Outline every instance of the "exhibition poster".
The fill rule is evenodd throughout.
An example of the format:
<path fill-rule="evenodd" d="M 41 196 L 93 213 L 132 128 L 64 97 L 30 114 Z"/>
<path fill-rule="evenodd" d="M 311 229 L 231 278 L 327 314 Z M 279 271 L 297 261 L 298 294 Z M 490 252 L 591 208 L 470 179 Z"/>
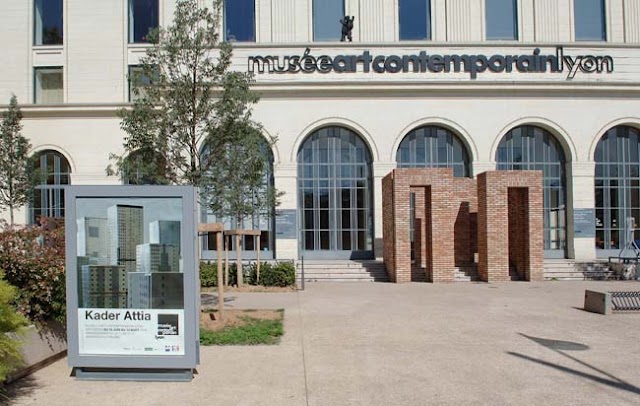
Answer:
<path fill-rule="evenodd" d="M 77 239 L 78 307 L 77 312 L 79 355 L 130 355 L 175 356 L 185 355 L 184 314 L 184 272 L 182 268 L 181 230 L 182 198 L 78 198 L 76 202 Z"/>
<path fill-rule="evenodd" d="M 79 353 L 85 355 L 184 355 L 184 312 L 180 310 L 129 309 L 78 309 Z"/>

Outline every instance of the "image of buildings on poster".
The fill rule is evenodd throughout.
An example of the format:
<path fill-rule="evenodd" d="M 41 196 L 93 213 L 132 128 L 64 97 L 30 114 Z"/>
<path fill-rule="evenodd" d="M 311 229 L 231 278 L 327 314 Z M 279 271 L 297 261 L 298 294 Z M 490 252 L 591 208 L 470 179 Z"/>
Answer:
<path fill-rule="evenodd" d="M 77 220 L 78 228 L 77 240 L 78 244 L 78 255 L 77 259 L 79 307 L 90 308 L 141 308 L 156 309 L 183 308 L 183 275 L 181 271 L 180 244 L 180 221 L 155 220 L 148 224 L 148 236 L 150 242 L 144 243 L 144 206 L 117 204 L 107 208 L 106 218 L 92 217 L 83 217 Z"/>

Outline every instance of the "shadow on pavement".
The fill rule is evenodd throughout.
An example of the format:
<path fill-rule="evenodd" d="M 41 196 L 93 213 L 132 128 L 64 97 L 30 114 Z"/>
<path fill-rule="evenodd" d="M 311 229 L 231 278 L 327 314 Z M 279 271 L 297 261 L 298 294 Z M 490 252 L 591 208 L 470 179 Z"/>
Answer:
<path fill-rule="evenodd" d="M 529 336 L 523 333 L 519 333 L 520 335 L 556 352 L 561 351 L 584 351 L 589 349 L 589 346 L 579 343 L 568 341 L 557 340 L 551 339 L 546 339 L 537 337 Z"/>
<path fill-rule="evenodd" d="M 13 404 L 13 400 L 21 397 L 25 397 L 31 395 L 34 391 L 40 387 L 34 378 L 30 376 L 26 376 L 5 386 L 5 387 L 0 389 L 0 405 L 9 405 Z"/>
<path fill-rule="evenodd" d="M 608 379 L 595 375 L 576 370 L 539 359 L 515 352 L 507 352 L 507 354 L 529 361 L 543 365 L 571 374 L 603 384 L 618 389 L 623 390 L 640 395 L 640 388 L 619 379 L 609 374 L 605 373 L 604 374 L 614 378 L 612 379 Z M 600 372 L 600 370 L 583 362 L 579 361 L 580 363 Z"/>
<path fill-rule="evenodd" d="M 543 365 L 609 386 L 618 389 L 627 391 L 636 394 L 640 394 L 640 388 L 629 383 L 609 373 L 564 352 L 565 351 L 588 351 L 590 347 L 584 344 L 575 342 L 543 338 L 531 336 L 521 333 L 518 334 L 565 357 L 606 377 L 606 378 L 549 362 L 523 354 L 509 351 L 507 354 L 529 361 Z"/>
<path fill-rule="evenodd" d="M 217 294 L 205 292 L 201 294 L 201 306 L 216 306 L 218 303 L 218 298 Z M 224 299 L 224 303 L 227 304 L 235 301 L 237 299 L 236 298 L 232 296 L 233 297 L 225 297 Z"/>

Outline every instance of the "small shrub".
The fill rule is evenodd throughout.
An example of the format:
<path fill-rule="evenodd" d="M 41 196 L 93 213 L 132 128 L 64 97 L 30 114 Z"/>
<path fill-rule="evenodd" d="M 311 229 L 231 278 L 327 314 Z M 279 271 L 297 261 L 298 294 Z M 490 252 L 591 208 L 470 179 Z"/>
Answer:
<path fill-rule="evenodd" d="M 201 262 L 200 265 L 200 281 L 201 287 L 217 287 L 217 265 L 214 261 L 213 263 Z M 229 278 L 228 285 L 233 286 L 237 285 L 237 273 L 236 271 L 237 267 L 235 261 L 229 263 Z M 251 284 L 251 270 L 252 265 L 243 265 L 243 282 L 246 284 Z"/>
<path fill-rule="evenodd" d="M 17 288 L 17 294 L 16 303 L 18 311 L 32 321 L 37 322 L 54 319 L 64 322 L 66 314 L 65 267 L 65 255 L 64 232 L 63 228 L 46 219 L 41 219 L 41 225 L 22 227 L 10 227 L 6 223 L 0 224 L 0 269 L 4 269 L 6 281 Z"/>
<path fill-rule="evenodd" d="M 229 267 L 229 279 L 228 286 L 237 286 L 237 265 L 234 259 L 233 263 L 230 262 Z M 251 265 L 247 264 L 243 264 L 242 270 L 243 276 L 243 284 L 250 284 L 251 276 L 250 278 L 251 269 Z"/>
<path fill-rule="evenodd" d="M 247 279 L 250 285 L 262 285 L 262 279 L 265 273 L 269 273 L 272 272 L 273 265 L 268 262 L 261 262 L 260 267 L 260 280 L 258 280 L 257 269 L 257 263 L 253 262 L 248 267 L 249 271 Z"/>
<path fill-rule="evenodd" d="M 284 287 L 291 286 L 295 284 L 296 271 L 294 265 L 289 262 L 280 262 L 272 266 L 266 267 L 265 266 L 264 271 L 261 267 L 260 284 L 264 286 L 269 286 Z"/>
<path fill-rule="evenodd" d="M 211 263 L 201 262 L 200 265 L 200 287 L 217 287 L 217 266 L 215 263 Z"/>
<path fill-rule="evenodd" d="M 258 281 L 257 269 L 257 265 L 255 262 L 243 265 L 243 278 L 244 284 L 280 287 L 287 287 L 295 284 L 296 271 L 294 265 L 289 262 L 269 263 L 271 262 L 261 262 L 260 269 L 260 278 Z M 201 287 L 217 287 L 217 265 L 213 263 L 200 262 L 200 279 Z M 237 282 L 236 261 L 229 263 L 229 286 L 236 286 Z"/>
<path fill-rule="evenodd" d="M 4 280 L 4 273 L 0 270 L 0 383 L 6 379 L 8 375 L 22 362 L 22 356 L 20 350 L 19 342 L 5 333 L 10 333 L 17 332 L 23 326 L 27 325 L 27 320 L 17 312 L 12 303 L 16 296 L 16 289 Z"/>

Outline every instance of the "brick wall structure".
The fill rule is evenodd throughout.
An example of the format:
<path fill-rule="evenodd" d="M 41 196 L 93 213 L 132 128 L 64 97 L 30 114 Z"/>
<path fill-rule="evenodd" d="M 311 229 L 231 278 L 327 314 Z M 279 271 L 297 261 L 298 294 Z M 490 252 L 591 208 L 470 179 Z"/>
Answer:
<path fill-rule="evenodd" d="M 382 180 L 384 263 L 391 281 L 398 283 L 414 281 L 443 282 L 454 282 L 455 267 L 465 267 L 476 266 L 473 259 L 478 258 L 477 266 L 481 280 L 491 282 L 511 279 L 510 269 L 523 280 L 542 280 L 542 174 L 534 171 L 510 171 L 490 172 L 479 175 L 478 180 L 466 178 L 454 178 L 452 170 L 447 168 L 433 169 L 395 169 Z M 410 204 L 411 194 L 414 194 L 414 259 L 411 258 L 411 211 Z"/>
<path fill-rule="evenodd" d="M 539 281 L 543 279 L 543 202 L 542 173 L 538 171 L 491 171 L 478 175 L 478 272 L 481 280 L 489 282 L 507 281 L 516 275 L 522 280 Z"/>

